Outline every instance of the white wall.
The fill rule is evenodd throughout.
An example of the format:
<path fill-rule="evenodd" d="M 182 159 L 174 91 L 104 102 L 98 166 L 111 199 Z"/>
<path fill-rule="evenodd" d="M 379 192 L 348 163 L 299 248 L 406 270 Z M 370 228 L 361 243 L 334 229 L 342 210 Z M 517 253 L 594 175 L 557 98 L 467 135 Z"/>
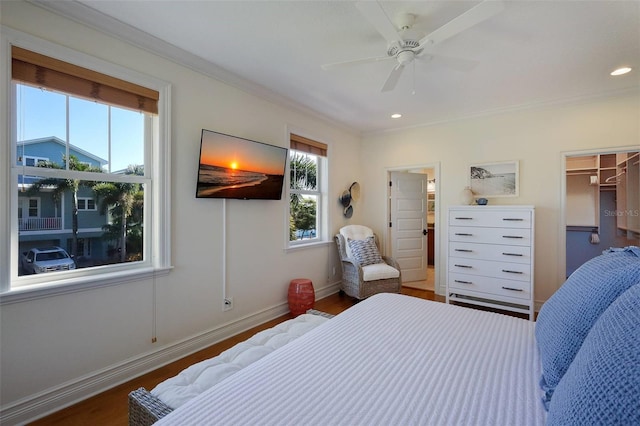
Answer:
<path fill-rule="evenodd" d="M 339 269 L 333 244 L 292 252 L 283 250 L 286 202 L 228 201 L 228 294 L 234 297 L 234 310 L 222 313 L 221 253 L 222 201 L 194 199 L 200 129 L 207 128 L 286 147 L 285 128 L 290 125 L 330 144 L 330 232 L 346 224 L 336 197 L 354 181 L 360 181 L 362 194 L 350 223 L 365 223 L 386 239 L 386 168 L 441 163 L 439 224 L 446 224 L 446 207 L 459 203 L 459 193 L 466 184 L 467 166 L 473 162 L 520 160 L 520 198 L 501 199 L 500 203 L 536 205 L 536 300 L 545 301 L 559 285 L 558 235 L 562 151 L 631 145 L 640 142 L 640 116 L 638 95 L 524 111 L 369 136 L 362 140 L 355 134 L 293 108 L 282 107 L 23 2 L 0 2 L 0 23 L 170 82 L 173 86 L 172 151 L 172 236 L 173 270 L 168 276 L 155 279 L 156 301 L 153 305 L 153 280 L 147 280 L 27 302 L 4 305 L 0 308 L 0 402 L 3 412 L 21 420 L 53 410 L 148 368 L 201 344 L 225 337 L 251 324 L 286 311 L 286 289 L 290 279 L 301 276 L 312 278 L 317 291 L 333 292 L 336 278 L 328 277 L 334 265 Z M 141 362 L 174 347 L 174 351 L 150 364 Z M 158 342 L 151 344 L 155 310 Z M 438 250 L 443 254 L 446 246 L 442 237 Z M 444 272 L 444 255 L 438 267 Z"/>
<path fill-rule="evenodd" d="M 317 247 L 285 252 L 286 196 L 281 202 L 227 200 L 227 247 L 228 295 L 234 297 L 234 310 L 222 313 L 222 200 L 195 199 L 195 184 L 201 129 L 206 128 L 286 147 L 286 129 L 291 126 L 329 144 L 330 172 L 330 234 L 346 223 L 336 197 L 352 182 L 359 179 L 358 157 L 360 139 L 356 134 L 297 109 L 279 106 L 24 2 L 1 2 L 1 24 L 167 81 L 172 84 L 172 262 L 174 269 L 166 277 L 128 283 L 110 287 L 30 301 L 3 305 L 0 309 L 1 387 L 1 411 L 13 421 L 24 420 L 60 407 L 132 375 L 194 349 L 194 345 L 210 343 L 288 311 L 286 300 L 288 283 L 294 277 L 309 277 L 320 294 L 336 291 L 339 275 L 330 276 L 334 266 L 340 269 L 333 241 Z M 140 361 L 172 347 L 173 351 L 150 364 Z M 155 309 L 158 343 L 151 343 Z M 357 209 L 351 222 L 357 221 L 360 214 Z M 154 284 L 156 288 L 156 306 L 153 302 Z M 6 241 L 6 230 L 2 229 L 2 241 Z"/>
<path fill-rule="evenodd" d="M 379 235 L 386 236 L 385 219 L 386 169 L 428 163 L 439 162 L 441 167 L 440 190 L 440 214 L 436 222 L 443 226 L 438 250 L 440 254 L 440 289 L 444 290 L 446 275 L 445 270 L 447 207 L 461 203 L 460 193 L 467 184 L 468 165 L 474 163 L 520 160 L 520 196 L 516 198 L 496 198 L 490 200 L 490 204 L 521 204 L 534 205 L 536 209 L 535 256 L 535 300 L 544 302 L 563 283 L 559 277 L 564 273 L 558 259 L 565 248 L 560 246 L 559 231 L 561 202 L 562 152 L 635 145 L 637 150 L 640 139 L 640 97 L 637 92 L 613 98 L 606 98 L 565 105 L 532 109 L 448 123 L 364 136 L 361 156 L 362 172 L 368 195 L 364 205 L 366 213 L 364 220 L 374 225 Z"/>

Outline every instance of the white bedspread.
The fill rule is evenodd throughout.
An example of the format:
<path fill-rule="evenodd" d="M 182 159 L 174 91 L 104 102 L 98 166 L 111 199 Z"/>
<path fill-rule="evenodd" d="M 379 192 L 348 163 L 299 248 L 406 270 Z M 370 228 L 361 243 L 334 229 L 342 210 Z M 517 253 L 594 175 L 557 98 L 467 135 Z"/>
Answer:
<path fill-rule="evenodd" d="M 380 294 L 363 301 L 301 337 L 248 366 L 161 419 L 158 425 L 476 425 L 544 425 L 545 419 L 538 385 L 540 366 L 534 335 L 534 322 L 395 294 Z"/>

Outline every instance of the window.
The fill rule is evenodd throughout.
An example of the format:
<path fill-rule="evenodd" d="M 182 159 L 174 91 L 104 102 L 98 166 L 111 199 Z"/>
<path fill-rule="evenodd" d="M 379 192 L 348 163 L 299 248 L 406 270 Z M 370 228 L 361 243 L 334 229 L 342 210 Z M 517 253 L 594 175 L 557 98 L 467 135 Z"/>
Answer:
<path fill-rule="evenodd" d="M 96 203 L 94 199 L 92 198 L 85 198 L 79 197 L 78 200 L 78 210 L 81 211 L 92 211 L 97 210 Z"/>
<path fill-rule="evenodd" d="M 45 164 L 48 160 L 48 158 L 41 157 L 27 156 L 25 155 L 22 159 L 22 164 L 28 166 L 36 167 Z"/>
<path fill-rule="evenodd" d="M 295 246 L 325 240 L 324 231 L 324 220 L 326 216 L 326 211 L 324 199 L 326 190 L 326 166 L 327 145 L 319 142 L 296 135 L 290 134 L 291 148 L 289 152 L 289 197 L 290 201 L 289 208 L 289 246 Z"/>
<path fill-rule="evenodd" d="M 0 186 L 13 206 L 8 220 L 0 223 L 10 223 L 10 242 L 5 242 L 10 261 L 0 264 L 1 283 L 0 294 L 37 284 L 86 286 L 130 280 L 130 276 L 165 273 L 169 268 L 170 251 L 166 241 L 169 225 L 166 199 L 169 195 L 168 127 L 164 117 L 168 117 L 169 105 L 161 99 L 169 90 L 168 84 L 22 34 L 57 53 L 59 59 L 7 44 L 1 47 L 11 53 L 10 116 L 12 133 L 10 157 L 11 179 Z M 65 247 L 76 263 L 76 268 L 59 268 L 43 274 L 38 268 L 25 268 L 25 254 L 31 248 Z M 105 74 L 79 66 L 83 62 L 102 65 L 110 74 Z"/>
<path fill-rule="evenodd" d="M 39 208 L 39 198 L 30 198 L 28 201 L 28 217 L 38 217 L 40 209 Z"/>

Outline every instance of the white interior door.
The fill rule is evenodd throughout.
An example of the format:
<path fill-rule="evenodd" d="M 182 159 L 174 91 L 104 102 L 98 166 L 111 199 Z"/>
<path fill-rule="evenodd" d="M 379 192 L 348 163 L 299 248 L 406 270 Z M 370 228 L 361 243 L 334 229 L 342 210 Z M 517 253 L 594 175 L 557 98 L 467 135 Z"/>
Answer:
<path fill-rule="evenodd" d="M 419 281 L 426 280 L 427 274 L 427 182 L 428 178 L 426 174 L 401 172 L 391 172 L 390 209 L 391 241 L 392 252 L 391 256 L 397 260 L 401 269 L 403 282 Z"/>

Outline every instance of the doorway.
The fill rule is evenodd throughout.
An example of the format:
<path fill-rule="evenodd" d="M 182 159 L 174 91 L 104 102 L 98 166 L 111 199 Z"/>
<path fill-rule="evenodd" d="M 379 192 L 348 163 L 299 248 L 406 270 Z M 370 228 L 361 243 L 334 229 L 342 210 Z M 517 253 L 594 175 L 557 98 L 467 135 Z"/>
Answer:
<path fill-rule="evenodd" d="M 438 282 L 436 265 L 438 257 L 436 239 L 437 219 L 437 183 L 438 165 L 427 165 L 406 169 L 400 169 L 388 170 L 388 203 L 387 207 L 388 231 L 387 245 L 391 256 L 399 263 L 402 274 L 402 286 L 416 288 L 421 290 L 436 291 Z"/>
<path fill-rule="evenodd" d="M 565 229 L 562 234 L 565 238 L 565 261 L 564 280 L 584 263 L 611 247 L 622 247 L 640 244 L 640 165 L 639 161 L 640 147 L 633 149 L 625 149 L 597 152 L 567 153 L 564 158 L 565 174 L 565 189 L 564 206 Z"/>

